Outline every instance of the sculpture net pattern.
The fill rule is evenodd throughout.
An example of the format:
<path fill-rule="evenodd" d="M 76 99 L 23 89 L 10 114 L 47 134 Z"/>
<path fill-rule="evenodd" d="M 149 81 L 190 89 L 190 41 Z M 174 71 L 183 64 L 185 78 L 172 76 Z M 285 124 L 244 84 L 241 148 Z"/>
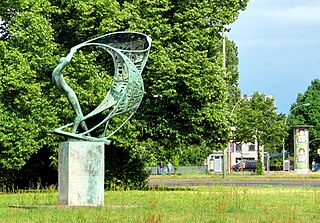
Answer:
<path fill-rule="evenodd" d="M 133 32 L 117 32 L 109 34 L 87 41 L 76 46 L 71 49 L 69 54 L 65 57 L 61 58 L 60 63 L 53 72 L 53 79 L 59 89 L 67 96 L 69 101 L 76 112 L 76 117 L 74 122 L 50 131 L 52 133 L 82 140 L 95 141 L 100 141 L 109 142 L 109 138 L 119 130 L 131 117 L 140 105 L 144 92 L 144 87 L 141 74 L 146 63 L 150 51 L 151 43 L 151 38 L 144 34 Z M 85 116 L 82 113 L 81 107 L 76 95 L 63 79 L 62 70 L 70 61 L 73 55 L 79 48 L 92 45 L 100 47 L 105 50 L 112 56 L 114 63 L 114 75 L 111 86 L 108 93 L 104 99 L 95 109 Z M 106 134 L 110 120 L 114 117 L 130 111 L 127 119 L 117 128 L 113 132 Z M 111 110 L 103 120 L 92 128 L 88 129 L 86 125 L 85 120 L 103 112 L 108 109 Z M 98 137 L 91 136 L 90 133 L 101 125 L 106 125 L 103 134 Z M 72 133 L 64 130 L 71 126 L 73 127 Z M 79 124 L 84 129 L 83 133 L 79 131 Z"/>

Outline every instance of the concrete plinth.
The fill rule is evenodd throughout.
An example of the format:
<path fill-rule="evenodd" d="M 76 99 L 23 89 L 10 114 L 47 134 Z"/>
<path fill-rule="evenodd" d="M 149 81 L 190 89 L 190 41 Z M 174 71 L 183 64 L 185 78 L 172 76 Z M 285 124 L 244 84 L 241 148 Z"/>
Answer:
<path fill-rule="evenodd" d="M 95 206 L 102 205 L 104 204 L 104 142 L 68 141 L 59 143 L 58 175 L 58 199 L 59 205 Z"/>

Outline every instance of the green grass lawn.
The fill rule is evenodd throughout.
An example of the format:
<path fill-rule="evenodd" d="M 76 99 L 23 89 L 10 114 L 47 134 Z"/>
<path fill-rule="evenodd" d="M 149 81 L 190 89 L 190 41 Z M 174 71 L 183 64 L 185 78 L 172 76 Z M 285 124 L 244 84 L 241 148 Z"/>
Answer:
<path fill-rule="evenodd" d="M 168 175 L 151 175 L 148 180 L 159 181 L 166 181 L 177 180 L 182 181 L 186 180 L 209 181 L 226 181 L 224 180 L 231 181 L 320 181 L 320 172 L 311 172 L 305 175 L 298 175 L 293 172 L 283 172 L 281 171 L 277 172 L 274 171 L 270 172 L 266 172 L 262 175 L 256 175 L 255 173 L 249 172 L 227 174 L 226 178 L 223 178 L 222 173 L 206 174 L 194 174 Z"/>
<path fill-rule="evenodd" d="M 229 186 L 199 186 L 195 187 L 176 187 L 172 188 L 162 187 L 143 191 L 135 190 L 105 191 L 105 205 L 101 207 L 58 207 L 58 192 L 53 189 L 33 191 L 22 191 L 15 193 L 0 193 L 0 223 L 5 222 L 41 223 L 52 222 L 128 222 L 137 222 L 141 223 L 150 222 L 182 223 L 197 222 L 286 222 L 308 223 L 313 222 L 320 222 L 320 188 L 304 187 L 273 187 L 269 186 L 253 187 Z M 156 176 L 166 180 L 177 178 L 183 180 L 193 178 L 199 179 L 200 175 L 190 176 Z M 308 176 L 301 176 L 301 180 L 319 180 L 319 174 L 312 174 Z M 13 208 L 12 205 L 20 205 L 34 208 Z M 272 176 L 268 177 L 283 181 L 285 176 L 280 177 Z M 202 175 L 211 179 L 215 177 L 221 178 L 221 176 Z M 249 176 L 239 176 L 233 176 L 238 180 Z M 260 179 L 267 180 L 267 175 Z M 298 180 L 299 176 L 291 176 Z"/>

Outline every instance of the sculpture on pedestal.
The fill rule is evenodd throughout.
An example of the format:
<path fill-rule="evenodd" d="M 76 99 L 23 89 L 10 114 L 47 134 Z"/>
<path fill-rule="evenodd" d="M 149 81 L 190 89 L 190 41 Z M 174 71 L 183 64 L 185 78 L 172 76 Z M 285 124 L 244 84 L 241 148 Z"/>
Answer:
<path fill-rule="evenodd" d="M 66 95 L 76 114 L 73 122 L 50 131 L 50 133 L 66 136 L 68 141 L 59 143 L 58 177 L 59 204 L 64 205 L 95 206 L 104 204 L 104 145 L 110 143 L 109 138 L 117 132 L 131 117 L 138 108 L 142 100 L 144 92 L 143 80 L 141 74 L 147 60 L 149 54 L 151 43 L 151 38 L 144 34 L 133 32 L 114 32 L 82 43 L 72 48 L 67 56 L 61 58 L 59 63 L 54 70 L 52 76 L 53 81 L 60 90 Z M 111 55 L 114 63 L 114 74 L 111 86 L 106 96 L 98 106 L 86 115 L 83 114 L 78 98 L 72 88 L 68 85 L 63 76 L 62 71 L 69 63 L 77 50 L 86 46 L 95 46 L 101 48 Z M 123 122 L 109 131 L 108 126 L 113 117 L 124 114 L 128 114 Z M 96 124 L 91 127 L 87 125 L 86 120 L 102 114 L 106 114 L 104 118 Z M 97 136 L 92 135 L 97 128 L 104 124 L 105 126 L 102 135 Z"/>

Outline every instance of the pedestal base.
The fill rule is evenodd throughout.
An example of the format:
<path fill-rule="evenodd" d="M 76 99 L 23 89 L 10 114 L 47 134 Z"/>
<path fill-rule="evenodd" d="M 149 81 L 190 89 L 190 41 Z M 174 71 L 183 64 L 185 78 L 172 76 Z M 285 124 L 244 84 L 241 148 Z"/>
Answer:
<path fill-rule="evenodd" d="M 69 141 L 67 142 L 63 142 L 59 144 L 58 174 L 58 201 L 59 205 L 93 206 L 104 205 L 104 142 Z"/>

